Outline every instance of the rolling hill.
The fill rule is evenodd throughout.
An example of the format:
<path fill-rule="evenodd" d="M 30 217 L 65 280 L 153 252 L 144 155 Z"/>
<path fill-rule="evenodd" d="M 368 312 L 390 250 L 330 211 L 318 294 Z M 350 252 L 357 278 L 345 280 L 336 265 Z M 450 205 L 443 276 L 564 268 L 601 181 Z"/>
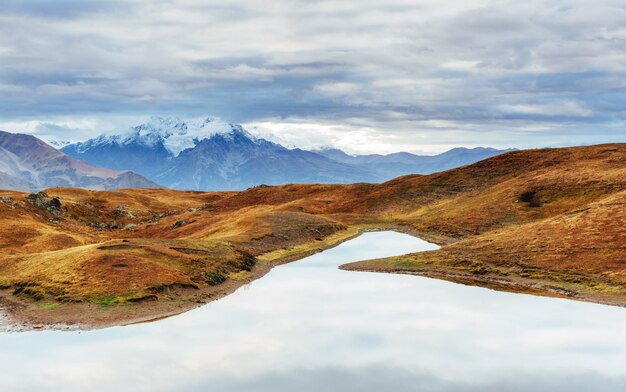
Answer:
<path fill-rule="evenodd" d="M 162 189 L 146 190 L 94 191 L 75 189 L 53 189 L 36 202 L 17 192 L 0 192 L 0 290 L 2 302 L 14 319 L 37 323 L 80 323 L 87 328 L 142 320 L 183 311 L 222 296 L 269 271 L 274 266 L 324 249 L 368 230 L 392 229 L 406 232 L 443 245 L 441 250 L 349 264 L 344 269 L 418 274 L 499 289 L 547 295 L 626 306 L 626 143 L 585 147 L 514 151 L 466 166 L 434 174 L 404 176 L 381 184 L 257 186 L 242 192 L 193 192 Z M 60 203 L 57 210 L 48 207 L 55 196 Z"/>

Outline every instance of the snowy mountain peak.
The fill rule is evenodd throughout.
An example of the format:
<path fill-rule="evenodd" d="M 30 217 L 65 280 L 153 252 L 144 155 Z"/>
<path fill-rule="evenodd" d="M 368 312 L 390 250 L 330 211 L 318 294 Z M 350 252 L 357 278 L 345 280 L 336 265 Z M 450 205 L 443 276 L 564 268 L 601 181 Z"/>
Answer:
<path fill-rule="evenodd" d="M 177 117 L 151 117 L 148 122 L 132 127 L 127 133 L 110 136 L 102 135 L 80 146 L 78 150 L 90 149 L 94 144 L 103 145 L 116 143 L 122 145 L 136 144 L 149 147 L 156 146 L 162 144 L 165 149 L 175 157 L 185 150 L 196 146 L 200 141 L 220 135 L 230 141 L 237 135 L 255 141 L 255 137 L 246 131 L 241 125 L 228 123 L 214 117 L 209 117 L 187 120 L 183 120 Z"/>
<path fill-rule="evenodd" d="M 71 141 L 63 140 L 44 140 L 46 143 L 53 147 L 57 149 L 60 149 L 72 143 Z"/>

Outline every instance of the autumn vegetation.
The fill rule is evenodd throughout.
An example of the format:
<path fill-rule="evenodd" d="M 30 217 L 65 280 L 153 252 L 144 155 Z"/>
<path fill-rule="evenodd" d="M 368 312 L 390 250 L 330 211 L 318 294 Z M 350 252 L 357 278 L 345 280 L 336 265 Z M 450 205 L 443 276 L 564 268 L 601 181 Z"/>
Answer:
<path fill-rule="evenodd" d="M 626 143 L 585 147 L 515 151 L 460 168 L 425 176 L 409 175 L 381 184 L 259 186 L 240 192 L 188 192 L 163 189 L 130 189 L 111 191 L 54 188 L 37 195 L 0 190 L 0 302 L 14 319 L 34 323 L 79 323 L 87 328 L 138 321 L 183 311 L 226 294 L 269 271 L 272 267 L 332 246 L 367 230 L 395 229 L 444 245 L 440 250 L 345 265 L 347 269 L 424 275 L 499 289 L 565 297 L 626 306 Z"/>

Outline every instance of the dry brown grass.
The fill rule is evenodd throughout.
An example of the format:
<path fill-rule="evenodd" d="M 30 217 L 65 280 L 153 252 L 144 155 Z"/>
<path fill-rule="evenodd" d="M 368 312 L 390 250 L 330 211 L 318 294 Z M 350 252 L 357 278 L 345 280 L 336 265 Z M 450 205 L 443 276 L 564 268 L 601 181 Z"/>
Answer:
<path fill-rule="evenodd" d="M 90 191 L 77 189 L 49 189 L 47 194 L 61 197 L 62 212 L 58 215 L 26 202 L 26 194 L 0 191 L 0 262 L 0 285 L 8 295 L 63 302 L 124 302 L 150 296 L 165 300 L 177 297 L 170 291 L 164 296 L 162 287 L 181 287 L 192 290 L 214 284 L 215 273 L 226 278 L 248 273 L 243 260 L 251 256 L 272 263 L 294 258 L 335 244 L 363 229 L 398 227 L 454 242 L 436 252 L 365 263 L 350 268 L 425 273 L 425 268 L 466 273 L 464 280 L 488 276 L 542 279 L 572 291 L 577 286 L 622 297 L 626 280 L 625 229 L 626 143 L 586 147 L 511 152 L 468 166 L 427 176 L 405 176 L 383 184 L 260 186 L 241 192 L 210 193 L 151 190 Z"/>

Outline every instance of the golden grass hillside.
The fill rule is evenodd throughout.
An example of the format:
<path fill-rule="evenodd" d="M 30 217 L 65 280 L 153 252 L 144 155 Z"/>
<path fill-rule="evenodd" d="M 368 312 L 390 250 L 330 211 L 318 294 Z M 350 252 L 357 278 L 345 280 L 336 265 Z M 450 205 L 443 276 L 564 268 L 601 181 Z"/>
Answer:
<path fill-rule="evenodd" d="M 626 248 L 624 206 L 626 187 L 626 143 L 585 147 L 515 151 L 468 166 L 426 176 L 405 176 L 383 184 L 258 186 L 242 192 L 215 193 L 128 189 L 117 191 L 93 191 L 55 188 L 38 195 L 0 191 L 0 285 L 4 307 L 17 319 L 43 323 L 66 322 L 95 326 L 138 320 L 185 310 L 230 292 L 243 283 L 259 277 L 276 265 L 324 249 L 366 230 L 390 228 L 416 234 L 445 246 L 439 251 L 353 264 L 344 268 L 420 274 L 509 290 L 535 292 L 626 305 Z"/>

